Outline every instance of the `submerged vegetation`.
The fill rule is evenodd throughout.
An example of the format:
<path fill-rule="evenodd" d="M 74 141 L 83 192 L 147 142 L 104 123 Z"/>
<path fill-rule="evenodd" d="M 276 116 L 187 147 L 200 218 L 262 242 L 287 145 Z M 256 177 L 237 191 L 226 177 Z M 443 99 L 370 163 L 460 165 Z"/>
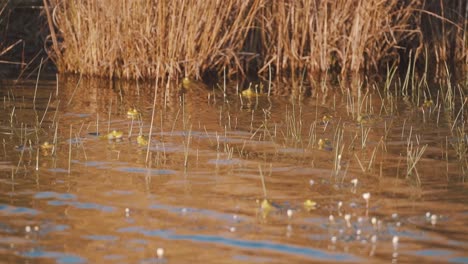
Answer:
<path fill-rule="evenodd" d="M 232 0 L 224 1 L 142 1 L 65 1 L 49 0 L 46 9 L 53 42 L 50 52 L 61 72 L 73 72 L 88 75 L 131 79 L 162 78 L 176 79 L 186 76 L 198 78 L 209 72 L 244 75 L 248 73 L 267 77 L 273 75 L 288 75 L 305 72 L 309 76 L 334 74 L 344 76 L 351 73 L 384 71 L 392 64 L 404 69 L 418 58 L 436 60 L 442 66 L 450 60 L 452 64 L 461 64 L 465 73 L 468 62 L 467 4 L 462 1 L 382 1 L 373 0 L 305 1 Z"/>

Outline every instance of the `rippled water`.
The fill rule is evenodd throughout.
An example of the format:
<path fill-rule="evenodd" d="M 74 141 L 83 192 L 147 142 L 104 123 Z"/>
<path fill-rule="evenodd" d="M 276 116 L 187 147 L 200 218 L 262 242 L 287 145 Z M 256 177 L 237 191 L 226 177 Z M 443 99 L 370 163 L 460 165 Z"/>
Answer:
<path fill-rule="evenodd" d="M 141 84 L 113 85 L 94 80 L 67 78 L 60 82 L 41 80 L 36 91 L 34 82 L 5 82 L 1 88 L 0 121 L 0 263 L 289 263 L 324 262 L 387 263 L 391 262 L 468 263 L 468 233 L 466 135 L 466 109 L 451 115 L 443 108 L 419 106 L 397 98 L 394 102 L 374 91 L 364 95 L 336 91 L 327 94 L 313 91 L 311 96 L 262 96 L 249 98 L 211 93 L 203 90 L 189 91 L 182 98 L 179 92 L 163 96 L 164 86 L 159 88 L 150 145 L 138 145 L 137 134 L 149 135 L 152 121 L 153 87 Z M 112 130 L 123 131 L 123 139 L 109 140 L 102 137 Z M 128 119 L 127 110 L 134 107 L 141 113 L 141 118 Z M 45 141 L 55 143 L 52 148 L 40 148 Z M 414 168 L 410 159 L 422 153 Z M 368 202 L 362 197 L 366 192 L 370 195 Z M 362 114 L 358 121 L 358 104 Z"/>

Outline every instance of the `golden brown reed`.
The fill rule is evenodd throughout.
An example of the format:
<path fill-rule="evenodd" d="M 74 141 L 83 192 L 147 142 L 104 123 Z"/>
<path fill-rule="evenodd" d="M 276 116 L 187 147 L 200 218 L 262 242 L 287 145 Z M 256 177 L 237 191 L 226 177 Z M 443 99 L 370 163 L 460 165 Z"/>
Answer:
<path fill-rule="evenodd" d="M 421 28 L 426 38 L 427 47 L 438 67 L 434 71 L 436 76 L 443 78 L 447 73 L 446 65 L 455 73 L 461 73 L 465 75 L 468 70 L 468 1 L 464 0 L 441 1 L 439 0 L 426 0 L 424 8 L 421 18 Z"/>
<path fill-rule="evenodd" d="M 397 0 L 386 1 L 376 0 L 355 0 L 311 1 L 307 0 L 291 1 L 280 0 L 269 4 L 263 11 L 261 22 L 265 53 L 265 66 L 261 71 L 265 70 L 267 65 L 272 64 L 279 73 L 285 70 L 290 71 L 306 68 L 309 73 L 325 73 L 331 70 L 338 71 L 342 74 L 359 71 L 370 67 L 377 68 L 384 58 L 398 58 L 396 47 L 402 39 L 406 38 L 418 32 L 412 29 L 409 22 L 413 14 L 412 9 L 418 5 L 417 1 L 409 1 L 409 4 L 403 5 Z"/>
<path fill-rule="evenodd" d="M 230 0 L 226 1 L 212 0 L 201 1 L 179 0 L 166 0 L 158 1 L 146 0 L 124 1 L 105 0 L 95 1 L 68 1 L 50 0 L 53 11 L 54 22 L 63 38 L 61 53 L 56 58 L 60 71 L 75 72 L 91 75 L 125 78 L 150 78 L 183 75 L 197 77 L 207 69 L 224 67 L 239 68 L 236 51 L 240 50 L 261 1 Z"/>
<path fill-rule="evenodd" d="M 62 41 L 60 48 L 55 47 L 55 58 L 61 72 L 79 72 L 83 74 L 132 79 L 143 78 L 174 78 L 184 76 L 199 77 L 210 69 L 222 74 L 228 68 L 228 74 L 247 71 L 254 67 L 260 75 L 267 76 L 273 68 L 277 75 L 304 72 L 311 76 L 331 72 L 344 76 L 365 71 L 379 71 L 410 57 L 422 54 L 423 31 L 421 27 L 421 14 L 431 13 L 423 10 L 426 1 L 418 0 L 298 0 L 294 1 L 282 0 L 275 1 L 263 0 L 214 0 L 198 1 L 184 0 L 80 1 L 43 0 L 49 2 L 53 9 L 52 16 Z M 458 41 L 464 41 L 459 51 L 461 58 L 466 58 L 466 23 L 456 28 L 464 30 Z M 256 66 L 252 67 L 249 61 L 256 61 Z M 437 14 L 431 17 L 439 18 Z"/>

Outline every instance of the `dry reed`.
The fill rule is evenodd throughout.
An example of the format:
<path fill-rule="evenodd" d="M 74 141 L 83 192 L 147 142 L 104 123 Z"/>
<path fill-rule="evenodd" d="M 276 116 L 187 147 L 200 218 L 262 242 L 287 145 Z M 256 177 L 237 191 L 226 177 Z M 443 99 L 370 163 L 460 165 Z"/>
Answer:
<path fill-rule="evenodd" d="M 452 73 L 465 75 L 465 81 L 468 81 L 466 74 L 468 70 L 468 1 L 464 0 L 440 1 L 442 0 L 425 0 L 421 18 L 421 28 L 426 39 L 426 44 L 431 53 L 432 58 L 436 63 L 436 68 L 432 70 L 435 76 L 445 78 L 446 74 L 445 65 L 448 64 Z"/>
<path fill-rule="evenodd" d="M 386 1 L 376 0 L 308 0 L 286 1 L 251 0 L 203 1 L 170 0 L 153 1 L 149 0 L 119 1 L 106 0 L 96 1 L 73 1 L 43 0 L 54 12 L 46 12 L 58 30 L 54 39 L 61 39 L 61 43 L 54 42 L 52 53 L 61 72 L 78 72 L 83 74 L 132 79 L 159 78 L 189 76 L 198 78 L 209 70 L 224 74 L 224 70 L 228 68 L 228 75 L 238 72 L 242 74 L 253 69 L 259 74 L 271 78 L 272 68 L 276 74 L 305 72 L 311 77 L 319 73 L 326 75 L 330 72 L 344 76 L 350 73 L 374 72 L 384 70 L 400 61 L 404 64 L 408 57 L 416 57 L 421 54 L 425 31 L 421 29 L 422 14 L 430 14 L 424 9 L 426 3 L 437 2 L 429 0 Z M 466 13 L 460 13 L 453 28 L 448 35 L 442 27 L 440 36 L 449 38 L 456 31 L 455 39 L 457 44 L 455 51 L 462 61 L 467 61 L 466 44 Z M 432 13 L 432 17 L 447 22 L 444 14 Z M 457 1 L 459 10 L 463 10 L 462 1 Z M 54 26 L 50 32 L 55 34 Z"/>
<path fill-rule="evenodd" d="M 342 74 L 350 72 L 358 72 L 365 68 L 373 67 L 377 69 L 383 58 L 397 58 L 395 46 L 403 39 L 417 33 L 410 28 L 409 22 L 413 14 L 411 10 L 417 6 L 417 1 L 411 1 L 406 5 L 402 5 L 401 1 L 359 0 L 315 1 L 302 0 L 298 1 L 283 1 L 276 1 L 263 10 L 263 18 L 260 23 L 262 28 L 265 53 L 265 63 L 262 72 L 271 64 L 276 67 L 277 74 L 283 71 L 291 72 L 306 68 L 309 73 L 326 73 L 331 70 L 338 71 Z"/>
<path fill-rule="evenodd" d="M 148 0 L 122 1 L 105 0 L 97 1 L 67 1 L 49 0 L 54 11 L 52 16 L 63 40 L 60 52 L 55 54 L 60 71 L 83 73 L 89 75 L 106 76 L 131 79 L 176 76 L 184 75 L 198 77 L 208 69 L 219 69 L 225 66 L 240 70 L 236 52 L 240 50 L 261 1 L 247 1 L 239 0 L 219 1 L 215 0 L 199 1 L 174 0 L 152 1 Z"/>

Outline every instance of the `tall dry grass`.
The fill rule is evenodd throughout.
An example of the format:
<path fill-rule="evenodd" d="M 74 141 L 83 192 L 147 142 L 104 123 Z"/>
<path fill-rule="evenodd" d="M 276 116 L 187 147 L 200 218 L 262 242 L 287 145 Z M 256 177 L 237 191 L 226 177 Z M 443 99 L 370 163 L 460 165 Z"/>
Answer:
<path fill-rule="evenodd" d="M 22 63 L 4 59 L 8 53 L 12 51 L 18 45 L 24 41 L 20 39 L 14 40 L 13 39 L 14 43 L 8 43 L 12 40 L 8 40 L 6 36 L 7 36 L 8 32 L 7 32 L 9 25 L 8 16 L 8 12 L 11 7 L 9 2 L 4 0 L 0 0 L 0 66 L 3 64 L 7 64 L 11 65 L 13 64 L 22 65 Z"/>
<path fill-rule="evenodd" d="M 55 38 L 54 53 L 60 71 L 131 79 L 186 76 L 199 77 L 209 69 L 221 73 L 225 67 L 231 73 L 254 69 L 261 75 L 268 75 L 272 68 L 276 74 L 305 72 L 312 76 L 331 73 L 345 75 L 366 71 L 377 72 L 399 62 L 407 62 L 409 57 L 416 57 L 424 51 L 422 42 L 429 37 L 424 34 L 422 15 L 431 13 L 430 9 L 424 10 L 430 2 L 444 2 L 440 0 L 278 0 L 208 0 L 204 1 L 186 0 L 124 0 L 120 1 L 106 0 L 95 1 L 91 0 L 42 0 L 51 6 L 49 17 L 58 30 Z M 446 22 L 435 28 L 441 38 L 455 38 L 458 44 L 456 51 L 457 57 L 467 61 L 466 21 L 467 11 L 462 7 L 463 0 L 453 0 L 457 3 L 458 27 L 461 31 L 445 33 Z M 439 48 L 436 54 L 450 54 Z M 430 17 L 441 19 L 445 16 L 435 14 Z"/>
<path fill-rule="evenodd" d="M 298 69 L 305 69 L 310 73 L 323 73 L 333 70 L 345 74 L 351 72 L 358 72 L 366 68 L 372 68 L 377 69 L 383 58 L 398 58 L 397 47 L 402 40 L 418 33 L 410 23 L 414 13 L 413 9 L 419 5 L 418 1 L 409 1 L 405 4 L 398 0 L 318 0 L 314 1 L 304 0 L 293 1 L 279 0 L 270 3 L 263 11 L 260 23 L 262 29 L 265 53 L 265 67 L 270 64 L 276 68 L 277 73 L 294 71 Z"/>
<path fill-rule="evenodd" d="M 68 1 L 50 0 L 49 4 L 54 9 L 53 14 L 54 22 L 63 38 L 61 50 L 55 57 L 60 71 L 77 72 L 92 75 L 125 78 L 149 78 L 186 75 L 197 77 L 207 70 L 225 67 L 241 70 L 236 52 L 240 50 L 262 1 L 227 0 L 223 1 L 215 0 L 194 1 L 188 0 L 143 0 L 125 1 L 103 0 L 96 1 L 88 0 L 74 0 Z"/>
<path fill-rule="evenodd" d="M 466 75 L 468 71 L 468 1 L 464 0 L 453 0 L 449 1 L 433 0 L 426 0 L 424 3 L 421 25 L 422 30 L 425 36 L 426 44 L 435 62 L 438 67 L 434 70 L 435 76 L 446 74 L 446 64 L 451 70 L 458 69 Z"/>

